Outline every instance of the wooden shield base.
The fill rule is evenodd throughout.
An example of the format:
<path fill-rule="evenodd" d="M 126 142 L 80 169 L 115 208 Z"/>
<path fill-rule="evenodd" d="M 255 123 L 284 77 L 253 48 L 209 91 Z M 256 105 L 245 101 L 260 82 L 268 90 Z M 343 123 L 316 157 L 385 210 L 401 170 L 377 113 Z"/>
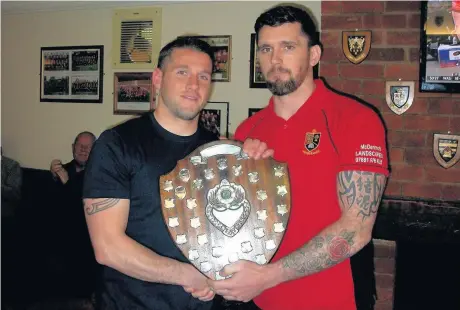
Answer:
<path fill-rule="evenodd" d="M 252 261 L 261 264 L 267 264 L 278 249 L 288 223 L 291 207 L 290 183 L 287 164 L 278 162 L 271 158 L 257 160 L 249 159 L 242 151 L 242 144 L 236 141 L 220 140 L 200 147 L 178 163 L 174 170 L 160 178 L 160 190 L 164 222 L 167 227 L 174 242 L 195 267 L 211 279 L 223 279 L 218 273 L 224 266 L 241 259 Z"/>

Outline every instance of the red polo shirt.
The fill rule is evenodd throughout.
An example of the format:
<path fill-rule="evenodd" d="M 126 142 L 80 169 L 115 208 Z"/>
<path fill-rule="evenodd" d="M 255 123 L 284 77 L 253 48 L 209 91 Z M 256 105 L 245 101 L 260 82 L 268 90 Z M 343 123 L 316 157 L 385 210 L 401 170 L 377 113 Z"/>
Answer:
<path fill-rule="evenodd" d="M 460 1 L 456 0 L 458 1 L 452 1 L 452 10 L 456 12 L 460 12 Z"/>
<path fill-rule="evenodd" d="M 297 112 L 287 121 L 277 116 L 274 111 L 273 98 L 268 106 L 245 121 L 237 129 L 235 135 L 236 140 L 243 141 L 247 138 L 256 138 L 267 143 L 269 148 L 274 149 L 274 158 L 279 161 L 287 162 L 290 174 L 292 203 L 290 219 L 281 245 L 272 261 L 276 261 L 304 245 L 322 230 L 339 219 L 341 215 L 336 188 L 336 179 L 338 172 L 346 170 L 361 170 L 380 173 L 388 175 L 387 153 L 385 141 L 385 133 L 383 125 L 377 114 L 369 108 L 347 97 L 339 95 L 327 89 L 321 80 L 315 80 L 316 88 L 311 96 Z M 265 310 L 347 310 L 356 309 L 350 263 L 348 259 L 336 266 L 315 274 L 281 284 L 264 292 L 254 300 L 259 307 Z"/>

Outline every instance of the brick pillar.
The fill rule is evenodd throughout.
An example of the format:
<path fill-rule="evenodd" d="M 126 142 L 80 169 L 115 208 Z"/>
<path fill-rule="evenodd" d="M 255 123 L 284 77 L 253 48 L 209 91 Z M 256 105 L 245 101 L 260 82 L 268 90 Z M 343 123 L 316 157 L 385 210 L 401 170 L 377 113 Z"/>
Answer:
<path fill-rule="evenodd" d="M 416 1 L 322 1 L 321 32 L 321 40 L 324 46 L 324 51 L 320 66 L 320 74 L 333 88 L 358 97 L 378 108 L 388 129 L 389 154 L 392 173 L 385 194 L 391 196 L 396 196 L 450 200 L 460 200 L 460 163 L 447 170 L 438 165 L 433 155 L 433 133 L 445 133 L 449 131 L 455 134 L 460 134 L 460 95 L 418 93 L 419 67 L 420 23 L 420 2 Z M 397 115 L 388 108 L 385 99 L 385 82 L 399 79 L 413 81 L 417 84 L 414 104 L 402 115 Z M 351 64 L 345 57 L 342 51 L 342 30 L 372 30 L 372 45 L 370 54 L 365 61 L 357 65 Z"/>
<path fill-rule="evenodd" d="M 392 241 L 373 239 L 374 247 L 374 258 L 375 272 L 377 295 L 377 300 L 374 310 L 389 310 L 393 309 L 394 286 L 395 272 L 396 243 Z"/>

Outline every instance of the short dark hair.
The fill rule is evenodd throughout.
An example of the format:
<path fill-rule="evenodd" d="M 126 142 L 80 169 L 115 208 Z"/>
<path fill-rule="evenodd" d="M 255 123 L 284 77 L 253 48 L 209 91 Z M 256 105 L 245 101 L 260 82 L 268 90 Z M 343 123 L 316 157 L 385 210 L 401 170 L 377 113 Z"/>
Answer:
<path fill-rule="evenodd" d="M 73 144 L 76 144 L 79 138 L 84 135 L 88 135 L 92 137 L 94 143 L 95 139 L 96 141 L 96 137 L 92 132 L 86 131 L 82 131 L 84 132 L 80 132 L 76 137 Z"/>
<path fill-rule="evenodd" d="M 255 23 L 254 27 L 256 34 L 257 40 L 261 28 L 264 26 L 269 26 L 274 27 L 282 25 L 286 23 L 293 23 L 297 22 L 301 24 L 301 28 L 304 34 L 308 37 L 309 47 L 319 44 L 319 39 L 317 36 L 317 29 L 315 23 L 310 15 L 306 10 L 290 5 L 278 5 L 271 8 L 261 14 L 257 19 Z"/>
<path fill-rule="evenodd" d="M 206 42 L 196 37 L 190 36 L 181 36 L 170 42 L 163 47 L 160 52 L 159 55 L 157 67 L 162 69 L 164 64 L 165 60 L 170 56 L 174 49 L 187 48 L 195 50 L 206 54 L 210 57 L 212 65 L 214 62 L 214 54 L 210 45 Z"/>

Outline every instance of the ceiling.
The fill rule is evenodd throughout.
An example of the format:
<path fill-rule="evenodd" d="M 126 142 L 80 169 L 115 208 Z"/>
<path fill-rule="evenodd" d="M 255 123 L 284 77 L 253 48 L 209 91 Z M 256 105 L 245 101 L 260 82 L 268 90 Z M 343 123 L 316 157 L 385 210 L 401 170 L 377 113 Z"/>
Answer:
<path fill-rule="evenodd" d="M 87 1 L 1 1 L 1 14 L 16 14 L 45 11 L 65 11 L 69 10 L 92 9 L 104 8 L 125 7 L 147 6 L 158 5 L 162 5 L 182 3 L 190 3 L 207 2 L 213 0 L 194 1 L 190 0 L 178 1 Z"/>

